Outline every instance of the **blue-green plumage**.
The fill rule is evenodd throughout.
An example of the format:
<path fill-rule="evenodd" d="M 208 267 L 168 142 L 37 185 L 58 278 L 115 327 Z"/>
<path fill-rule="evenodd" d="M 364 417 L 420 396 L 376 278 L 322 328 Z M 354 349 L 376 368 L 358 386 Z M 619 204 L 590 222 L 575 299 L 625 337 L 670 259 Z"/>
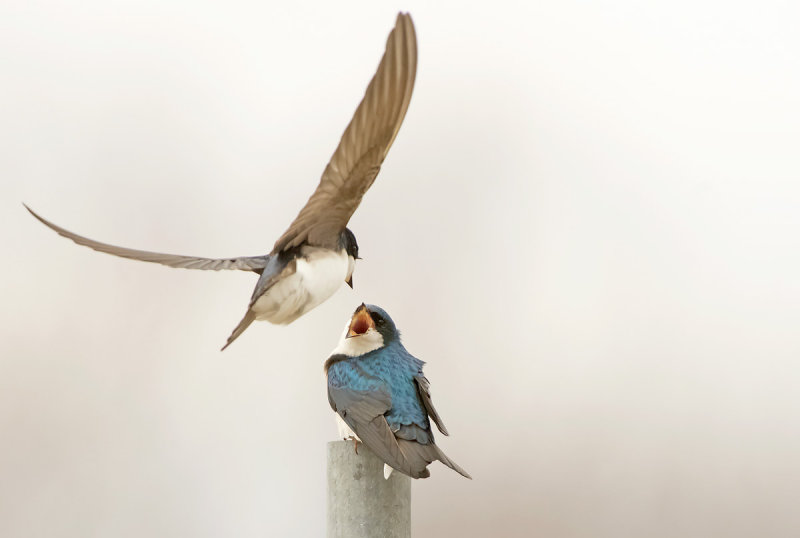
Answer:
<path fill-rule="evenodd" d="M 415 425 L 419 431 L 418 441 L 425 443 L 432 441 L 427 413 L 418 393 L 415 378 L 421 376 L 424 363 L 407 352 L 399 341 L 395 341 L 382 348 L 362 355 L 335 362 L 328 370 L 328 381 L 330 385 L 358 391 L 375 390 L 383 385 L 388 391 L 393 405 L 384 415 L 391 429 L 396 432 L 403 426 Z"/>
<path fill-rule="evenodd" d="M 329 399 L 331 406 L 364 443 L 380 456 L 387 465 L 415 478 L 430 476 L 426 465 L 435 460 L 439 460 L 465 476 L 470 476 L 443 454 L 435 444 L 429 417 L 436 423 L 442 433 L 448 434 L 430 399 L 429 384 L 422 371 L 424 362 L 411 355 L 400 342 L 399 332 L 386 312 L 373 305 L 362 305 L 354 314 L 343 341 L 326 363 Z"/>

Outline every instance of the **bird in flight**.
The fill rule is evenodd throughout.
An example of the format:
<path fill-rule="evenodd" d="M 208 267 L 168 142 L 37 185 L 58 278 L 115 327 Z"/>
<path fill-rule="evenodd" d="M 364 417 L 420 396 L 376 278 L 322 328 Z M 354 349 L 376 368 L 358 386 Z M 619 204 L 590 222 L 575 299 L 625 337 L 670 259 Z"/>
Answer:
<path fill-rule="evenodd" d="M 363 97 L 322 175 L 319 185 L 286 231 L 278 239 L 269 255 L 217 259 L 167 254 L 120 247 L 100 242 L 75 234 L 48 221 L 26 206 L 33 216 L 62 236 L 98 251 L 122 257 L 180 268 L 210 270 L 232 269 L 256 272 L 259 276 L 245 315 L 228 339 L 223 350 L 228 346 L 255 320 L 266 320 L 276 324 L 289 324 L 328 299 L 345 282 L 352 287 L 352 275 L 358 255 L 358 246 L 354 235 L 347 227 L 348 222 L 376 177 L 401 125 L 409 105 L 414 85 L 417 60 L 416 34 L 411 17 L 405 13 L 399 13 L 394 28 L 389 35 L 383 57 Z"/>
<path fill-rule="evenodd" d="M 430 421 L 434 422 L 442 434 L 448 435 L 447 429 L 432 403 L 429 383 L 422 370 L 424 363 L 409 353 L 400 341 L 400 333 L 387 313 L 378 306 L 361 304 L 353 314 L 337 347 L 325 363 L 329 403 L 337 414 L 341 438 L 363 443 L 384 462 L 384 477 L 388 479 L 393 469 L 414 478 L 425 478 L 431 475 L 426 466 L 437 459 L 466 478 L 471 478 L 467 472 L 447 457 L 435 443 Z"/>

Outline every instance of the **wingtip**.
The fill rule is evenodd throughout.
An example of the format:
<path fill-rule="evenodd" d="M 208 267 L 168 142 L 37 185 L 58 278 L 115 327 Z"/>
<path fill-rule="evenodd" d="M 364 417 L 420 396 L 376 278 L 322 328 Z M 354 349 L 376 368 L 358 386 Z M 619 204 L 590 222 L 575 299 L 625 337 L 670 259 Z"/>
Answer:
<path fill-rule="evenodd" d="M 414 42 L 414 48 L 416 48 L 416 34 L 415 29 L 414 22 L 409 12 L 398 12 L 396 20 L 395 28 L 405 27 L 405 31 L 407 39 Z"/>
<path fill-rule="evenodd" d="M 34 211 L 33 209 L 23 202 L 22 204 L 31 215 L 40 222 L 46 226 L 52 229 L 60 234 L 62 233 L 58 230 L 58 227 Z"/>
<path fill-rule="evenodd" d="M 396 28 L 406 23 L 409 25 L 413 33 L 414 29 L 414 23 L 412 18 L 409 12 L 402 12 L 398 12 L 396 20 Z"/>
<path fill-rule="evenodd" d="M 43 224 L 52 229 L 54 229 L 54 225 L 36 213 L 33 209 L 23 202 L 21 203 L 29 213 L 35 218 Z"/>

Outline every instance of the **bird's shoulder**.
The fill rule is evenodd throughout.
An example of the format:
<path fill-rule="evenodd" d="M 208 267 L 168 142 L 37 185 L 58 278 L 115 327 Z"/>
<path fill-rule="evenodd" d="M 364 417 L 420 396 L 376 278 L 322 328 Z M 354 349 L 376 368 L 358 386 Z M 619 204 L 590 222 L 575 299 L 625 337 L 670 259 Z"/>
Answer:
<path fill-rule="evenodd" d="M 386 344 L 384 347 L 376 351 L 372 357 L 367 353 L 364 357 L 367 361 L 371 361 L 386 371 L 398 375 L 402 375 L 410 380 L 410 378 L 416 375 L 421 375 L 424 362 L 418 359 L 409 352 L 406 349 L 399 340 L 395 339 Z"/>
<path fill-rule="evenodd" d="M 324 362 L 324 371 L 329 378 L 332 374 L 336 378 L 340 377 L 348 368 L 346 361 L 353 358 L 341 353 L 334 353 Z"/>

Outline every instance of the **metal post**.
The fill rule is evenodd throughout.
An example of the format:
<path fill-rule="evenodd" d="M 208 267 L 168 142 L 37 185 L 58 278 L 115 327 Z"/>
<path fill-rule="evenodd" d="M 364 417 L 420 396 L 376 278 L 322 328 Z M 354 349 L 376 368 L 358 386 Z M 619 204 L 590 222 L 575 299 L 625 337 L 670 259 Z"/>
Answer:
<path fill-rule="evenodd" d="M 352 441 L 334 441 L 327 444 L 327 538 L 409 538 L 411 534 L 410 499 L 411 479 L 395 470 L 388 480 L 384 479 L 382 462 L 367 447 L 359 443 L 357 455 Z"/>

